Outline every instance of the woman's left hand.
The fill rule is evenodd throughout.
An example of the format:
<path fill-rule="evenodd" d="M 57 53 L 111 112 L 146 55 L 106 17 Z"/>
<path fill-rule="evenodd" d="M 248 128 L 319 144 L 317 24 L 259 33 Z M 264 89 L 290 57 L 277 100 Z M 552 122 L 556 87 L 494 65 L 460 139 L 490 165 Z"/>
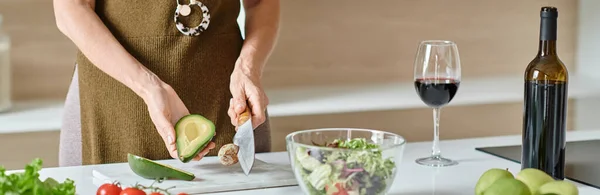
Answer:
<path fill-rule="evenodd" d="M 247 66 L 240 64 L 242 60 L 238 60 L 234 70 L 230 78 L 230 90 L 232 94 L 232 98 L 230 102 L 228 113 L 231 119 L 232 124 L 237 127 L 242 124 L 237 124 L 239 115 L 249 106 L 252 118 L 253 128 L 256 128 L 266 121 L 266 108 L 269 102 L 268 98 L 265 93 L 260 82 L 260 73 L 246 68 Z"/>

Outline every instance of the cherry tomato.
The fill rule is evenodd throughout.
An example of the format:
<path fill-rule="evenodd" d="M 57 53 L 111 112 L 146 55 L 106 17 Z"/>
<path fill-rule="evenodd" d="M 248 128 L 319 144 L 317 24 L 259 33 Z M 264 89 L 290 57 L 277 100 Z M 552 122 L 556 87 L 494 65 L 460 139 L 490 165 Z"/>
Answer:
<path fill-rule="evenodd" d="M 108 183 L 101 185 L 98 189 L 95 195 L 118 195 L 120 194 L 122 190 L 120 186 L 116 183 Z"/>
<path fill-rule="evenodd" d="M 158 192 L 153 192 L 150 194 L 148 195 L 164 195 Z"/>
<path fill-rule="evenodd" d="M 147 194 L 143 191 L 139 189 L 130 187 L 131 188 L 126 188 L 125 190 L 121 191 L 120 195 L 145 195 Z"/>
<path fill-rule="evenodd" d="M 180 194 L 176 194 L 179 195 L 190 195 L 186 193 L 178 193 Z"/>

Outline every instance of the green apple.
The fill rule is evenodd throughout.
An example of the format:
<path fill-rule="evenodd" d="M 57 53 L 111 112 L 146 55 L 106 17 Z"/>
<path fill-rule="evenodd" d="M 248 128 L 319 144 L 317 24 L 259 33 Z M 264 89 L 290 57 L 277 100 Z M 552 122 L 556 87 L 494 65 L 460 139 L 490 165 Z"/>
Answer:
<path fill-rule="evenodd" d="M 478 195 L 482 195 L 484 191 L 496 181 L 499 179 L 504 178 L 514 178 L 513 174 L 507 170 L 504 169 L 492 168 L 483 173 L 480 177 L 475 187 L 475 194 Z"/>
<path fill-rule="evenodd" d="M 500 179 L 499 179 L 483 192 L 483 195 L 532 195 L 530 191 L 527 186 L 521 181 L 514 178 L 502 178 Z"/>
<path fill-rule="evenodd" d="M 570 182 L 566 181 L 553 181 L 545 184 L 541 186 L 538 190 L 538 194 L 543 195 L 557 194 L 558 195 L 578 195 L 578 189 L 575 185 Z"/>
<path fill-rule="evenodd" d="M 543 185 L 550 182 L 555 181 L 553 178 L 546 173 L 538 169 L 532 168 L 528 168 L 521 170 L 515 177 L 516 179 L 521 181 L 526 184 L 529 188 L 531 192 L 531 194 L 537 194 L 538 189 Z"/>

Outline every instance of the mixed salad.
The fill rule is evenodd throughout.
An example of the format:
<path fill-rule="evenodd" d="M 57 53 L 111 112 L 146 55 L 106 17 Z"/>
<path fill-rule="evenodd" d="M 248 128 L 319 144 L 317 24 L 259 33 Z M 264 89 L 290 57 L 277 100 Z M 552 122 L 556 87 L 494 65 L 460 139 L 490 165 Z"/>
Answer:
<path fill-rule="evenodd" d="M 341 140 L 337 139 L 324 145 L 328 147 L 352 149 L 358 150 L 317 150 L 300 147 L 296 148 L 296 168 L 311 195 L 375 195 L 384 194 L 388 184 L 392 180 L 395 168 L 395 164 L 391 158 L 384 159 L 378 145 L 369 143 L 363 138 L 357 138 L 349 140 Z"/>

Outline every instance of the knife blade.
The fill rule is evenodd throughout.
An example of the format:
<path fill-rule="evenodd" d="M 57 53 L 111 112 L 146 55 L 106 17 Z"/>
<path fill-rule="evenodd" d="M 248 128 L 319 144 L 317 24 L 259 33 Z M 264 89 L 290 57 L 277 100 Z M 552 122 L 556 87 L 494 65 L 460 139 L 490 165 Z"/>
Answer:
<path fill-rule="evenodd" d="M 254 162 L 255 154 L 254 131 L 252 123 L 251 116 L 249 108 L 246 109 L 240 116 L 238 120 L 239 124 L 243 124 L 239 126 L 238 125 L 238 129 L 234 137 L 233 143 L 239 147 L 239 150 L 237 154 L 238 159 L 241 166 L 245 174 L 249 175 L 250 171 L 252 168 Z"/>

